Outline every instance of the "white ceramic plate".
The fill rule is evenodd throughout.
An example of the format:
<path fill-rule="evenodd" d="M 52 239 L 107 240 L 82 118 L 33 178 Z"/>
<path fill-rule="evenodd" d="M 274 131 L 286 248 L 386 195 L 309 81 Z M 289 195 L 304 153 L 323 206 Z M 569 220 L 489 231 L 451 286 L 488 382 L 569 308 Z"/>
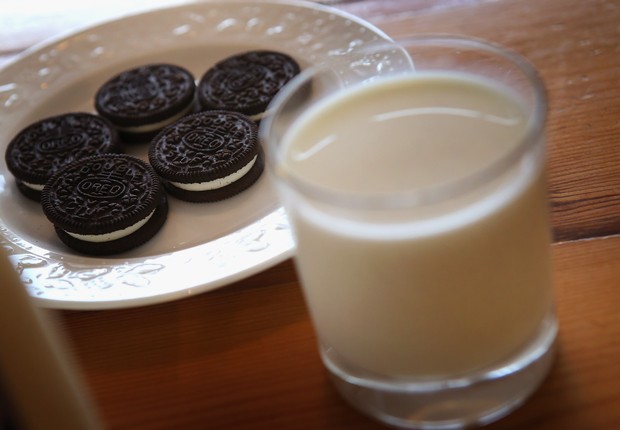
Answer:
<path fill-rule="evenodd" d="M 198 78 L 215 62 L 229 55 L 255 48 L 280 50 L 294 56 L 303 66 L 346 54 L 352 49 L 387 36 L 366 22 L 339 11 L 312 3 L 217 0 L 192 3 L 115 20 L 36 46 L 0 71 L 0 150 L 3 155 L 9 140 L 22 128 L 39 118 L 70 111 L 93 111 L 93 97 L 98 87 L 114 73 L 151 61 L 167 61 L 185 66 Z M 93 258 L 79 255 L 63 246 L 38 205 L 19 194 L 2 155 L 0 162 L 0 242 L 32 295 L 42 306 L 69 309 L 107 309 L 151 304 L 180 298 L 214 289 L 258 272 L 292 256 L 294 247 L 285 213 L 278 203 L 267 171 L 254 186 L 236 197 L 214 204 L 189 204 L 170 197 L 169 217 L 162 230 L 148 243 L 132 251 L 109 258 Z M 146 160 L 146 147 L 142 146 L 130 151 Z"/>

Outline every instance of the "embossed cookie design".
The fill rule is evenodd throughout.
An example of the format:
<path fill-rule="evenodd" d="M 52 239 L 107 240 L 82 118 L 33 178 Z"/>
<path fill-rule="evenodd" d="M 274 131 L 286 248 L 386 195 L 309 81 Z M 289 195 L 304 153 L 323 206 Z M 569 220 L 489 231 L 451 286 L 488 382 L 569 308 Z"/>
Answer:
<path fill-rule="evenodd" d="M 264 170 L 264 159 L 257 135 L 257 125 L 245 115 L 228 111 L 207 111 L 188 116 L 166 128 L 153 139 L 149 148 L 149 160 L 154 169 L 163 179 L 166 190 L 172 195 L 180 199 L 192 202 L 211 202 L 225 199 L 241 192 L 256 182 Z"/>
<path fill-rule="evenodd" d="M 86 158 L 63 167 L 49 180 L 42 193 L 41 200 L 45 215 L 54 225 L 58 237 L 68 246 L 82 253 L 96 255 L 116 254 L 134 248 L 146 242 L 158 232 L 166 220 L 168 211 L 167 198 L 158 176 L 148 163 L 129 155 L 100 155 Z"/>
<path fill-rule="evenodd" d="M 46 118 L 29 125 L 17 134 L 8 145 L 5 153 L 5 157 L 8 169 L 15 176 L 18 189 L 26 196 L 38 202 L 46 182 L 54 173 L 65 165 L 82 158 L 100 154 L 120 152 L 117 134 L 113 126 L 106 119 L 87 113 L 76 112 Z"/>
<path fill-rule="evenodd" d="M 248 116 L 255 121 L 260 121 L 265 114 L 266 109 L 273 98 L 281 88 L 300 72 L 300 65 L 291 57 L 283 53 L 274 51 L 261 50 L 247 52 L 229 57 L 217 63 L 202 76 L 198 86 L 198 99 L 203 110 L 227 110 L 240 112 Z"/>
<path fill-rule="evenodd" d="M 95 107 L 98 113 L 109 120 L 117 127 L 122 139 L 128 142 L 147 142 L 163 128 L 187 114 L 192 113 L 195 109 L 195 91 L 196 87 L 193 75 L 185 69 L 176 65 L 163 63 L 146 65 L 125 71 L 113 77 L 101 86 L 95 97 Z"/>

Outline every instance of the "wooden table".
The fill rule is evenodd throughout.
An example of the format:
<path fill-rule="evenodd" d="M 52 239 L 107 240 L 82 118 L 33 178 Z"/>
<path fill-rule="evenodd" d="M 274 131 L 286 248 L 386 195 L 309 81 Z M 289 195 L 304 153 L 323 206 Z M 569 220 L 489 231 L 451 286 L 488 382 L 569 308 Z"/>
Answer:
<path fill-rule="evenodd" d="M 492 429 L 620 429 L 620 3 L 616 0 L 492 0 L 364 0 L 339 3 L 335 6 L 367 19 L 394 37 L 427 32 L 459 33 L 493 40 L 518 51 L 533 61 L 546 83 L 550 98 L 548 130 L 550 183 L 554 235 L 555 289 L 560 327 L 558 359 L 547 381 L 521 409 L 487 428 Z M 357 413 L 344 403 L 329 383 L 316 351 L 315 338 L 291 260 L 223 289 L 173 302 L 131 309 L 81 312 L 63 311 L 59 313 L 106 426 L 113 429 L 378 429 L 385 427 Z M 0 52 L 7 59 L 33 40 L 57 31 L 49 22 L 14 28 L 16 37 L 0 41 Z M 67 9 L 63 16 L 69 23 L 81 18 Z M 82 8 L 84 19 L 95 18 Z M 121 8 L 121 2 L 111 1 L 112 7 Z"/>

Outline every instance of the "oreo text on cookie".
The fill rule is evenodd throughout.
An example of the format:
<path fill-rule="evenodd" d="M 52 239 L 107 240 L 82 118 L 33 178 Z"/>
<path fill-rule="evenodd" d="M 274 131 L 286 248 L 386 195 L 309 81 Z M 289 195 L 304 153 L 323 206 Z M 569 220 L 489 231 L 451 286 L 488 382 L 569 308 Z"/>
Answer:
<path fill-rule="evenodd" d="M 226 131 L 219 128 L 210 129 L 202 128 L 198 129 L 192 130 L 182 136 L 181 141 L 186 146 L 197 151 L 216 151 L 225 145 L 226 141 Z"/>
<path fill-rule="evenodd" d="M 88 137 L 83 133 L 77 131 L 64 136 L 57 136 L 46 139 L 38 143 L 38 150 L 43 154 L 52 154 L 65 152 L 71 149 L 82 145 L 88 141 Z"/>
<path fill-rule="evenodd" d="M 110 178 L 88 177 L 79 182 L 77 186 L 77 192 L 87 197 L 98 199 L 114 199 L 125 194 L 126 188 L 124 184 L 116 179 Z"/>

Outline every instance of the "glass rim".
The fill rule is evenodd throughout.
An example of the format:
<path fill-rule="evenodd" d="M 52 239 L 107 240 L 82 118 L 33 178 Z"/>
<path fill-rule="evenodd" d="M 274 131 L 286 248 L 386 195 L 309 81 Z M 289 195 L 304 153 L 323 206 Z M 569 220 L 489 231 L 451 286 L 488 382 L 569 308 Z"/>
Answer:
<path fill-rule="evenodd" d="M 310 66 L 297 75 L 274 97 L 268 109 L 270 114 L 262 120 L 259 130 L 259 139 L 267 144 L 267 167 L 278 181 L 285 177 L 288 184 L 303 194 L 317 200 L 338 206 L 365 208 L 377 207 L 390 208 L 408 208 L 441 202 L 474 190 L 489 181 L 497 178 L 531 149 L 536 146 L 543 135 L 547 117 L 548 100 L 545 86 L 541 77 L 532 64 L 523 56 L 515 51 L 498 44 L 478 38 L 467 36 L 443 34 L 425 34 L 394 39 L 390 41 L 379 41 L 357 52 L 373 52 L 369 49 L 405 46 L 417 43 L 421 45 L 474 49 L 496 55 L 516 66 L 526 78 L 530 85 L 534 94 L 534 101 L 523 136 L 513 149 L 495 161 L 476 170 L 463 178 L 454 179 L 442 184 L 433 185 L 414 190 L 375 194 L 356 194 L 333 190 L 306 181 L 294 174 L 288 174 L 284 176 L 276 171 L 275 166 L 280 163 L 281 155 L 277 145 L 271 137 L 274 124 L 274 120 L 288 100 L 312 78 L 322 71 L 334 71 L 325 63 Z"/>

